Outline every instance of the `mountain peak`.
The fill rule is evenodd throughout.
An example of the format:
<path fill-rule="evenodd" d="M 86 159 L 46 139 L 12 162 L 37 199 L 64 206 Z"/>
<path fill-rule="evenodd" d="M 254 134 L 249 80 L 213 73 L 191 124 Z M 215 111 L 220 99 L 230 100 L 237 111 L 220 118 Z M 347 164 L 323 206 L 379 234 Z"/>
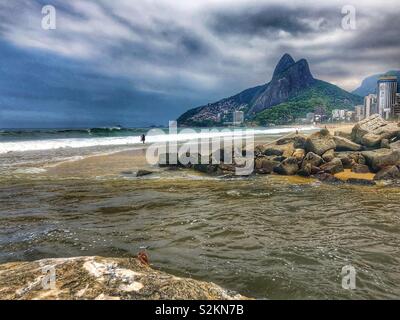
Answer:
<path fill-rule="evenodd" d="M 189 110 L 178 119 L 179 124 L 201 126 L 213 124 L 219 124 L 225 121 L 221 114 L 231 114 L 235 111 L 240 110 L 246 110 L 246 117 L 249 119 L 259 119 L 255 121 L 263 121 L 268 118 L 286 122 L 305 116 L 307 112 L 312 112 L 314 108 L 323 104 L 328 109 L 334 106 L 341 106 L 350 107 L 354 105 L 362 103 L 362 98 L 351 94 L 328 83 L 315 79 L 312 75 L 310 71 L 309 65 L 306 59 L 301 59 L 296 62 L 289 54 L 284 54 L 279 61 L 276 67 L 271 81 L 263 85 L 248 89 L 236 95 L 229 97 L 208 105 Z M 277 107 L 282 104 L 282 108 Z"/>
<path fill-rule="evenodd" d="M 280 74 L 284 71 L 291 66 L 295 64 L 295 60 L 287 53 L 285 53 L 281 58 L 278 63 L 273 74 L 273 76 L 276 76 Z"/>

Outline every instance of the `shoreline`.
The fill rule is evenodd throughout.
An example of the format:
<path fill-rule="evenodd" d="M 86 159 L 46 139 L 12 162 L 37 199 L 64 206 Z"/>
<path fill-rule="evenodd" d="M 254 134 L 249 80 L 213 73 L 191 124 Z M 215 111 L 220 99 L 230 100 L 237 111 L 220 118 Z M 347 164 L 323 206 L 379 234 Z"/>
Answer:
<path fill-rule="evenodd" d="M 342 267 L 341 262 L 355 252 L 344 244 L 353 231 L 345 228 L 350 224 L 360 226 L 355 232 L 373 243 L 377 239 L 371 235 L 378 234 L 386 241 L 391 235 L 389 230 L 381 231 L 381 222 L 374 226 L 369 219 L 376 217 L 388 225 L 393 224 L 391 211 L 398 206 L 397 189 L 380 187 L 387 181 L 374 184 L 356 184 L 321 181 L 318 176 L 282 175 L 266 166 L 270 160 L 279 165 L 287 159 L 295 157 L 292 149 L 295 136 L 270 137 L 257 137 L 256 144 L 262 143 L 266 146 L 256 158 L 259 171 L 249 177 L 218 176 L 218 172 L 205 172 L 193 167 L 168 167 L 148 166 L 144 156 L 147 145 L 137 150 L 120 151 L 104 155 L 94 155 L 72 162 L 63 162 L 44 173 L 14 177 L 10 184 L 6 182 L 1 190 L 4 208 L 10 208 L 8 213 L 4 209 L 3 228 L 5 247 L 1 261 L 29 261 L 18 263 L 32 266 L 44 257 L 72 257 L 77 260 L 81 255 L 120 257 L 111 259 L 129 259 L 135 256 L 138 248 L 149 247 L 154 265 L 170 274 L 215 283 L 250 297 L 261 298 L 298 297 L 304 293 L 316 298 L 326 295 L 346 297 L 334 290 L 335 282 L 320 287 L 319 282 L 331 276 Z M 339 180 L 355 179 L 372 181 L 376 172 L 356 173 L 347 168 L 331 175 Z M 325 272 L 315 270 L 317 277 L 313 292 L 309 293 L 307 270 L 313 265 L 323 264 Z M 319 132 L 304 135 L 305 142 L 311 138 L 321 143 L 334 138 L 330 135 L 323 135 Z M 338 242 L 327 241 L 326 234 L 332 231 L 332 225 L 338 226 L 337 233 Z M 337 254 L 338 260 L 334 260 L 313 250 L 315 244 L 326 253 Z M 96 295 L 88 295 L 87 298 L 112 298 L 120 295 L 115 293 L 102 295 L 98 290 Z M 379 262 L 368 256 L 361 259 L 361 263 L 375 265 Z M 301 238 L 288 231 L 289 224 L 305 236 Z M 76 281 L 83 283 L 88 279 L 86 273 L 78 273 Z M 335 151 L 334 155 L 340 156 L 356 154 L 364 151 L 351 152 Z M 287 259 L 289 265 L 281 265 L 273 257 Z M 152 171 L 147 175 L 136 177 L 138 170 Z M 286 287 L 289 276 L 296 291 Z M 299 169 L 305 157 L 305 153 L 296 161 Z M 322 211 L 324 224 L 317 222 Z M 392 247 L 388 246 L 385 254 L 390 255 Z M 313 237 L 313 243 L 310 247 L 308 237 Z M 21 201 L 12 201 L 16 194 Z M 358 207 L 351 207 L 354 202 L 360 203 Z M 275 283 L 284 285 L 277 289 Z M 387 204 L 386 211 L 379 211 Z M 254 282 L 263 283 L 262 288 Z M 86 288 L 87 283 L 78 289 Z M 363 292 L 356 297 L 363 297 Z"/>

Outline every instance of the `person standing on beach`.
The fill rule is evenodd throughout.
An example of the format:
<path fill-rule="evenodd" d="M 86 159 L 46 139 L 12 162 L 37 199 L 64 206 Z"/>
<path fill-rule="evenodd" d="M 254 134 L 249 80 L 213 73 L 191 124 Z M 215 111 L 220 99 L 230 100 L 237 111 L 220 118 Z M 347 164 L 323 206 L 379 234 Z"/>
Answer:
<path fill-rule="evenodd" d="M 145 136 L 143 133 L 141 136 L 141 141 L 144 145 L 145 143 Z"/>

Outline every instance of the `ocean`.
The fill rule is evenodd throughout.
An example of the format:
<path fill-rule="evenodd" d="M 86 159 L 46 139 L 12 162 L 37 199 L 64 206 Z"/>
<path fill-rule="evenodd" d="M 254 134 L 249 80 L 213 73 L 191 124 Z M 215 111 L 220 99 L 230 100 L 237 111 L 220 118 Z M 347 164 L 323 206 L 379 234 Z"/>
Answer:
<path fill-rule="evenodd" d="M 173 171 L 146 164 L 143 147 L 138 139 L 148 129 L 106 129 L 96 133 L 86 130 L 3 131 L 0 142 L 0 262 L 29 261 L 45 258 L 96 255 L 114 257 L 132 257 L 146 246 L 152 267 L 172 274 L 212 282 L 250 297 L 263 299 L 336 299 L 397 298 L 400 294 L 399 280 L 400 274 L 400 191 L 396 187 L 374 186 L 328 185 L 312 179 L 266 175 L 230 178 L 205 175 L 184 169 Z M 257 139 L 268 142 L 295 130 L 296 128 L 250 128 L 257 133 Z M 357 271 L 356 290 L 345 290 L 342 286 L 342 267 L 352 265 Z M 129 173 L 140 169 L 153 170 L 151 175 L 138 178 Z M 148 136 L 148 142 L 169 139 L 160 133 Z M 202 133 L 197 132 L 182 139 L 193 138 Z M 310 132 L 316 129 L 309 127 L 302 130 Z"/>

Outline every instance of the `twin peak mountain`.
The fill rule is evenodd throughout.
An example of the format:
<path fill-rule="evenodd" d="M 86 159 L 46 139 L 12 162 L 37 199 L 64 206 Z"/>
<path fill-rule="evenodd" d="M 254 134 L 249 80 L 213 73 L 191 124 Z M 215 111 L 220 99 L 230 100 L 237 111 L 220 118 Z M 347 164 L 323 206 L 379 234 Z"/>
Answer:
<path fill-rule="evenodd" d="M 186 126 L 205 126 L 218 125 L 221 121 L 221 115 L 231 114 L 235 111 L 243 111 L 247 120 L 257 124 L 265 125 L 270 123 L 281 124 L 289 123 L 306 116 L 307 112 L 313 112 L 317 107 L 327 113 L 336 108 L 350 108 L 362 103 L 362 98 L 327 82 L 316 79 L 312 75 L 307 61 L 303 59 L 296 62 L 289 54 L 284 54 L 275 68 L 271 81 L 263 85 L 247 89 L 234 96 L 212 103 L 189 110 L 178 118 L 178 124 Z"/>

